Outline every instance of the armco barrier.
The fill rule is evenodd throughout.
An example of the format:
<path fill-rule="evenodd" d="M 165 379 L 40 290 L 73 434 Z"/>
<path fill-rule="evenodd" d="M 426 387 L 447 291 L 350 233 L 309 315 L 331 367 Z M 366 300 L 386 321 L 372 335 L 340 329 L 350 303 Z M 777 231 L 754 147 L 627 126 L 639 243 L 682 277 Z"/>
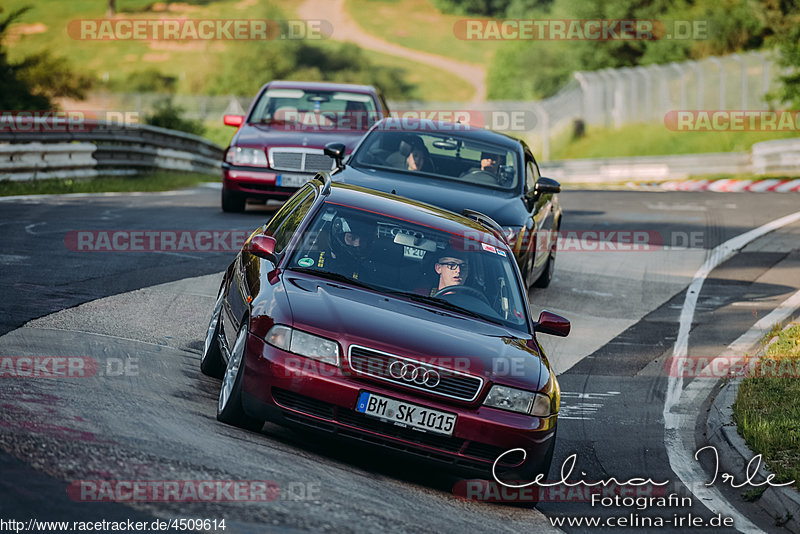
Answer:
<path fill-rule="evenodd" d="M 791 138 L 787 139 L 768 141 L 757 143 L 752 146 L 752 168 L 754 173 L 762 175 L 767 174 L 780 174 L 795 175 L 800 173 L 800 138 Z"/>
<path fill-rule="evenodd" d="M 60 143 L 46 144 L 37 142 L 20 144 L 0 144 L 0 180 L 27 180 L 57 178 L 93 177 L 97 175 L 96 161 L 91 154 L 96 150 L 96 146 L 90 143 Z"/>
<path fill-rule="evenodd" d="M 100 174 L 132 174 L 159 169 L 196 172 L 219 176 L 223 150 L 212 142 L 195 135 L 151 126 L 134 124 L 122 125 L 95 121 L 81 123 L 79 128 L 73 130 L 49 131 L 0 131 L 0 179 L 26 180 L 45 178 L 91 177 Z"/>

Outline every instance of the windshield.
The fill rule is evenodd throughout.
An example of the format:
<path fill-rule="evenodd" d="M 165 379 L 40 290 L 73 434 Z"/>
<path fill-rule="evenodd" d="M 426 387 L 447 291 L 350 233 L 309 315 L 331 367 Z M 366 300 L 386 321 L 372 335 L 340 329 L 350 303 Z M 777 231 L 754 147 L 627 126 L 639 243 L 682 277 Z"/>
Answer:
<path fill-rule="evenodd" d="M 372 97 L 367 94 L 339 91 L 326 91 L 295 89 L 269 89 L 261 96 L 250 118 L 250 123 L 260 123 L 307 128 L 328 129 L 347 129 L 366 130 L 380 118 Z"/>
<path fill-rule="evenodd" d="M 479 240 L 486 237 L 484 233 L 467 230 L 463 236 L 387 216 L 341 206 L 325 205 L 308 227 L 290 258 L 287 268 L 367 287 L 417 301 L 421 301 L 517 329 L 527 330 L 527 312 L 510 255 L 503 250 Z"/>
<path fill-rule="evenodd" d="M 434 175 L 471 184 L 502 189 L 515 189 L 520 183 L 520 164 L 514 152 L 502 147 L 460 136 L 450 132 L 401 132 L 376 129 L 364 141 L 353 156 L 351 164 L 355 166 L 396 169 L 410 171 L 414 174 Z"/>

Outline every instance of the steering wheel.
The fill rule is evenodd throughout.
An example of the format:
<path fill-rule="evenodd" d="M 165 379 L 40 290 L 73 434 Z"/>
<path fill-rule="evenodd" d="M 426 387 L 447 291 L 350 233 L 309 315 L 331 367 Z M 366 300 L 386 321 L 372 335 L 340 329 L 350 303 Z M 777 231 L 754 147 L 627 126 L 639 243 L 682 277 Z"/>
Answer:
<path fill-rule="evenodd" d="M 474 169 L 460 176 L 460 178 L 465 179 L 475 180 L 480 178 L 484 179 L 488 179 L 495 183 L 497 183 L 498 180 L 496 176 L 486 171 L 479 169 Z"/>
<path fill-rule="evenodd" d="M 470 294 L 482 300 L 487 304 L 489 304 L 484 294 L 480 291 L 472 287 L 463 285 L 450 285 L 452 286 L 447 286 L 439 290 L 432 295 L 433 298 L 437 298 L 448 293 L 454 292 L 455 293 L 461 292 Z"/>

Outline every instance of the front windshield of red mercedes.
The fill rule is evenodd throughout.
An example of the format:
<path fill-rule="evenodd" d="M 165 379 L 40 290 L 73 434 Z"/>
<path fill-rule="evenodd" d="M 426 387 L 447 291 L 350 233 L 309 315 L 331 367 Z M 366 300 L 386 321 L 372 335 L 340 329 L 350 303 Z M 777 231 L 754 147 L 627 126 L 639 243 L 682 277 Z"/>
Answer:
<path fill-rule="evenodd" d="M 267 90 L 258 101 L 249 120 L 252 123 L 326 129 L 347 129 L 366 130 L 380 118 L 375 102 L 370 94 L 341 91 L 306 90 L 302 89 L 276 88 Z"/>

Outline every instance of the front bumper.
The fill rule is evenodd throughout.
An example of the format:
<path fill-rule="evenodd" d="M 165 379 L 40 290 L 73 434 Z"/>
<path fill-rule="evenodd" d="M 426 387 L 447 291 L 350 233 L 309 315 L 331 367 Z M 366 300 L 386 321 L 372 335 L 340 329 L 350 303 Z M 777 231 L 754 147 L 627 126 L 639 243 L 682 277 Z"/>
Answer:
<path fill-rule="evenodd" d="M 357 375 L 342 366 L 345 371 L 274 348 L 257 336 L 249 334 L 242 387 L 244 410 L 252 416 L 289 426 L 301 426 L 413 454 L 486 476 L 491 472 L 492 465 L 499 455 L 511 449 L 522 448 L 527 451 L 527 460 L 519 452 L 506 455 L 498 465 L 501 469 L 528 473 L 538 470 L 555 440 L 557 415 L 541 418 L 513 413 L 472 403 L 448 402 L 401 389 L 383 381 Z M 423 432 L 364 415 L 354 410 L 361 391 L 369 392 L 455 414 L 457 419 L 452 436 Z"/>
<path fill-rule="evenodd" d="M 275 171 L 236 167 L 224 164 L 222 172 L 222 183 L 225 190 L 242 194 L 252 198 L 270 198 L 285 199 L 292 195 L 299 188 L 295 187 L 281 187 L 276 185 L 276 178 L 279 173 Z M 314 175 L 310 174 L 308 179 L 312 179 Z"/>

